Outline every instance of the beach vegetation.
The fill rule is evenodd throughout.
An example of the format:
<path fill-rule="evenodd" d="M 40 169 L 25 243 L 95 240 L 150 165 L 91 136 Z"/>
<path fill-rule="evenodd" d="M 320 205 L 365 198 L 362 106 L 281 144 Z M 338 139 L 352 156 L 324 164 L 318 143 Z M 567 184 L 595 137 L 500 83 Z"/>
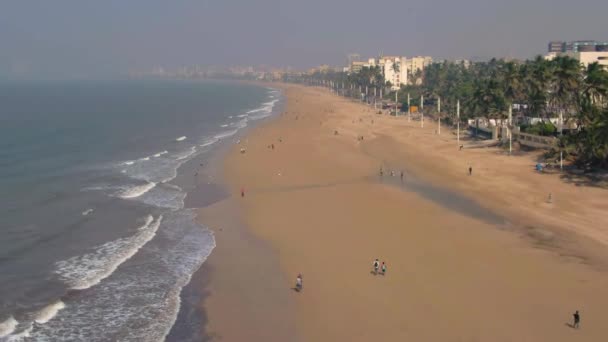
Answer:
<path fill-rule="evenodd" d="M 542 135 L 560 135 L 560 140 L 557 149 L 585 169 L 592 169 L 597 167 L 608 168 L 608 71 L 596 63 L 583 68 L 578 60 L 565 56 L 558 56 L 551 60 L 538 56 L 534 59 L 523 61 L 508 61 L 497 59 L 469 64 L 445 62 L 431 64 L 422 71 L 410 72 L 410 84 L 401 87 L 398 96 L 403 108 L 407 108 L 408 95 L 412 106 L 420 105 L 420 98 L 424 95 L 424 114 L 440 114 L 446 122 L 455 123 L 456 103 L 460 101 L 460 118 L 464 123 L 469 119 L 479 119 L 505 121 L 511 107 L 514 117 L 536 118 L 540 123 L 521 127 L 524 132 Z M 336 87 L 342 87 L 342 95 L 361 97 L 360 89 L 375 89 L 387 96 L 390 90 L 379 67 L 364 67 L 358 72 L 336 72 L 307 75 L 296 81 L 303 82 L 333 81 Z M 442 113 L 436 113 L 436 103 L 440 97 Z M 548 120 L 562 118 L 561 124 L 556 126 Z"/>

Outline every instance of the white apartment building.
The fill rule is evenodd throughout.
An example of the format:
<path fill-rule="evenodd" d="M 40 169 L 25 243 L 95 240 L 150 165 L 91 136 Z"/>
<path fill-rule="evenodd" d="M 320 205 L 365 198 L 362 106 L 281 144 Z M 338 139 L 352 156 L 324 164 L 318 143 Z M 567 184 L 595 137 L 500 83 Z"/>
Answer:
<path fill-rule="evenodd" d="M 379 58 L 378 57 L 377 65 L 379 65 L 383 72 L 385 80 L 386 81 L 391 83 L 391 89 L 396 90 L 400 89 L 401 85 L 407 84 L 408 80 L 408 71 L 407 58 L 400 56 L 384 56 Z"/>
<path fill-rule="evenodd" d="M 411 58 L 407 60 L 408 68 L 409 69 L 411 74 L 413 74 L 420 70 L 420 71 L 424 70 L 425 67 L 431 64 L 432 64 L 433 60 L 432 57 L 428 56 L 417 56 Z"/>

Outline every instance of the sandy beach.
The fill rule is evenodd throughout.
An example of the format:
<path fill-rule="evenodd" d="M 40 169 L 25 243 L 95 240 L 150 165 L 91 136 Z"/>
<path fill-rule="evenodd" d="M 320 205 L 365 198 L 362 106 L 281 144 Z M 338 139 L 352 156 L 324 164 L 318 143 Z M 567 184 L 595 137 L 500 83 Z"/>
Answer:
<path fill-rule="evenodd" d="M 608 190 L 586 183 L 584 179 L 564 179 L 558 174 L 536 174 L 533 168 L 539 153 L 524 153 L 510 156 L 498 148 L 458 150 L 454 133 L 446 127 L 436 134 L 437 122 L 427 121 L 422 129 L 419 121 L 374 114 L 373 108 L 337 96 L 324 89 L 282 84 L 286 103 L 281 114 L 248 132 L 246 136 L 225 155 L 220 173 L 232 196 L 199 211 L 199 221 L 213 228 L 218 245 L 205 265 L 210 273 L 203 304 L 208 321 L 204 331 L 214 341 L 602 341 L 608 337 L 608 326 L 602 323 L 608 307 Z M 387 275 L 370 274 L 375 258 L 388 263 Z M 292 289 L 297 273 L 303 273 L 304 289 L 300 294 Z M 581 329 L 571 329 L 572 313 L 581 310 Z"/>

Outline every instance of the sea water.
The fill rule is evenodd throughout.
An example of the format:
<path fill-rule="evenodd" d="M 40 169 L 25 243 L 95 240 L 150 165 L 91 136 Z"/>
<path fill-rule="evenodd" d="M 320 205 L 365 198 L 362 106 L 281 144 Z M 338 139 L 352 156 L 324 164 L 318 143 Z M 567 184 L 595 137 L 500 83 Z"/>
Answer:
<path fill-rule="evenodd" d="M 174 184 L 181 166 L 194 158 L 203 158 L 222 142 L 226 142 L 252 121 L 269 116 L 281 96 L 277 90 L 251 85 L 212 81 L 130 81 L 17 82 L 0 84 L 0 265 L 0 341 L 162 341 L 174 323 L 180 307 L 180 291 L 213 250 L 215 243 L 212 231 L 195 223 L 195 210 L 183 206 L 189 189 Z"/>

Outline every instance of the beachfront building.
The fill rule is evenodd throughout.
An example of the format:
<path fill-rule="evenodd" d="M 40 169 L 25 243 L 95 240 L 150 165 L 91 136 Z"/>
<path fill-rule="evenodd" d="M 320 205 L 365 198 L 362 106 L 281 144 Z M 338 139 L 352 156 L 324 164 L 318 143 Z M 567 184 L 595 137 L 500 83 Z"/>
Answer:
<path fill-rule="evenodd" d="M 362 68 L 366 67 L 368 68 L 373 67 L 377 65 L 376 59 L 375 58 L 371 58 L 366 61 L 351 61 L 347 71 L 351 73 L 356 73 L 360 72 Z"/>
<path fill-rule="evenodd" d="M 544 56 L 545 60 L 552 60 L 558 56 L 567 56 L 579 60 L 581 64 L 586 69 L 588 65 L 596 62 L 603 67 L 608 70 L 608 51 L 580 51 L 576 52 L 572 51 L 566 52 L 558 52 L 560 53 L 552 52 L 549 53 Z"/>
<path fill-rule="evenodd" d="M 414 77 L 417 73 L 421 73 L 424 71 L 425 67 L 433 63 L 432 57 L 428 56 L 416 56 L 409 59 L 407 59 L 406 63 L 409 74 L 409 79 L 410 83 L 415 84 L 413 83 L 419 84 L 422 80 L 419 78 Z"/>
<path fill-rule="evenodd" d="M 416 73 L 418 71 L 423 71 L 426 66 L 430 65 L 433 61 L 432 57 L 428 56 L 417 56 L 411 58 L 407 60 L 408 68 L 412 74 Z"/>
<path fill-rule="evenodd" d="M 401 85 L 407 84 L 408 80 L 408 73 L 407 58 L 402 56 L 383 56 L 377 59 L 377 64 L 381 69 L 384 75 L 385 81 L 390 82 L 392 90 L 397 90 L 401 88 Z"/>
<path fill-rule="evenodd" d="M 369 65 L 365 62 L 358 61 L 355 61 L 351 62 L 349 70 L 350 73 L 359 73 L 363 67 L 368 67 Z"/>
<path fill-rule="evenodd" d="M 549 42 L 548 47 L 548 53 L 556 53 L 554 54 L 573 52 L 571 53 L 584 52 L 604 52 L 608 51 L 608 42 L 602 42 L 591 40 L 580 40 L 576 41 L 572 41 L 568 42 L 560 41 L 553 41 Z"/>
<path fill-rule="evenodd" d="M 586 68 L 588 65 L 596 62 L 601 65 L 608 70 L 608 51 L 591 51 L 589 52 L 567 52 L 563 54 L 565 55 L 574 58 L 580 61 L 581 65 Z"/>

